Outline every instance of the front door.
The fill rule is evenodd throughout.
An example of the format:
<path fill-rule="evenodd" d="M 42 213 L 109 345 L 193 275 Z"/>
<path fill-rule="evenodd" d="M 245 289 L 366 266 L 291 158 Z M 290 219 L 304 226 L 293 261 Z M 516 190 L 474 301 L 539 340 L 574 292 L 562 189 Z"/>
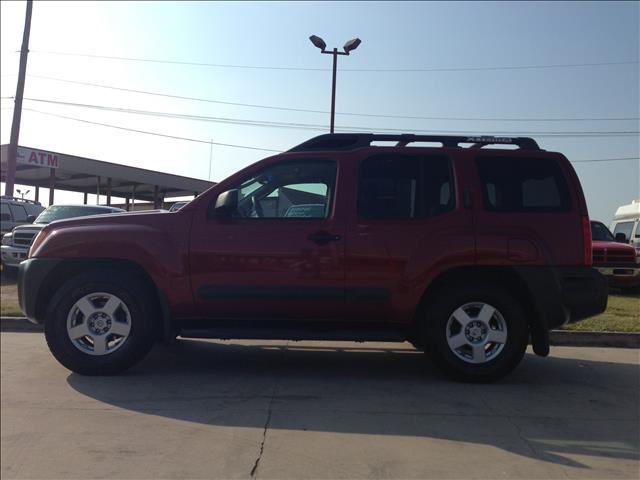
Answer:
<path fill-rule="evenodd" d="M 344 306 L 344 223 L 340 218 L 339 197 L 335 196 L 338 164 L 331 160 L 318 159 L 274 162 L 250 174 L 228 189 L 238 189 L 238 208 L 230 217 L 220 218 L 209 214 L 207 219 L 195 218 L 192 229 L 190 261 L 192 284 L 198 314 L 203 317 L 221 319 L 278 320 L 294 319 L 307 320 L 330 320 L 338 318 Z"/>

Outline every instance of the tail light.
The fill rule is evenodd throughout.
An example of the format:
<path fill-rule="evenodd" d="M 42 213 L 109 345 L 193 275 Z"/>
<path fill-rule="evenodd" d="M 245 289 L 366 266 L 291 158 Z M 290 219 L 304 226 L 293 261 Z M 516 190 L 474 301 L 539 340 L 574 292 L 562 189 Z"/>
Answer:
<path fill-rule="evenodd" d="M 590 222 L 589 218 L 586 214 L 580 218 L 582 218 L 582 225 L 583 241 L 584 249 L 583 253 L 584 257 L 584 263 L 586 266 L 590 266 L 593 264 L 592 241 Z"/>

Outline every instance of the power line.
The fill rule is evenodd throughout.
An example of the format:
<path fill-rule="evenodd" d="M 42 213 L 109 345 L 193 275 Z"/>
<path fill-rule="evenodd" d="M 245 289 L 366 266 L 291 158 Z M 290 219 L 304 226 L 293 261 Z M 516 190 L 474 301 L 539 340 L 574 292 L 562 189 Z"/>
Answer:
<path fill-rule="evenodd" d="M 171 135 L 164 134 L 142 130 L 134 129 L 108 124 L 70 117 L 62 115 L 45 112 L 25 107 L 23 110 L 50 116 L 86 123 L 96 125 L 144 134 L 168 138 L 193 142 L 197 143 L 212 144 L 222 146 L 247 149 L 280 153 L 281 150 L 270 149 L 248 146 L 215 142 Z"/>
<path fill-rule="evenodd" d="M 437 68 L 387 68 L 341 69 L 341 71 L 362 72 L 370 73 L 375 72 L 400 72 L 404 73 L 415 72 L 440 72 L 473 71 L 515 70 L 534 69 L 567 68 L 580 67 L 607 66 L 638 64 L 640 61 L 623 61 L 621 62 L 602 62 L 559 64 L 533 65 L 505 66 L 461 67 Z M 328 68 L 277 66 L 243 65 L 210 63 L 200 62 L 156 59 L 88 54 L 40 50 L 31 50 L 30 53 L 50 55 L 67 56 L 141 62 L 223 68 L 300 71 L 328 71 Z"/>
<path fill-rule="evenodd" d="M 248 149 L 280 153 L 283 150 L 277 150 L 239 145 L 222 143 L 177 136 L 169 135 L 117 126 L 113 125 L 90 121 L 83 119 L 50 113 L 24 107 L 23 110 L 50 116 L 86 123 L 101 126 L 123 130 L 132 132 L 157 136 L 174 139 L 206 144 Z M 571 160 L 572 163 L 607 162 L 614 161 L 640 160 L 640 157 L 621 157 L 619 158 L 587 159 L 585 160 Z"/>
<path fill-rule="evenodd" d="M 38 75 L 28 75 L 29 77 L 67 83 L 115 90 L 148 95 L 202 102 L 245 107 L 309 113 L 328 114 L 329 111 L 254 104 L 224 101 L 156 92 L 85 82 Z M 639 120 L 639 117 L 602 118 L 604 117 L 582 118 L 495 118 L 459 117 L 435 117 L 382 114 L 356 113 L 352 112 L 336 112 L 336 115 L 403 119 L 424 120 L 465 121 L 494 121 L 517 122 L 554 122 L 577 121 L 632 121 Z"/>
<path fill-rule="evenodd" d="M 325 131 L 326 125 L 288 122 L 275 122 L 236 118 L 193 115 L 135 109 L 69 102 L 24 97 L 28 101 L 58 105 L 134 114 L 154 116 L 177 119 L 214 122 L 251 126 L 316 130 Z M 516 132 L 499 130 L 501 131 L 483 131 L 484 134 L 503 135 L 564 136 L 623 136 L 640 134 L 638 131 L 558 131 Z M 400 132 L 414 132 L 456 134 L 477 134 L 479 131 L 464 131 L 421 129 L 377 128 L 361 126 L 338 126 L 340 130 L 359 131 L 371 131 L 378 130 Z"/>
<path fill-rule="evenodd" d="M 600 162 L 619 161 L 640 160 L 640 157 L 625 157 L 621 158 L 611 158 L 597 159 L 577 160 L 573 160 L 570 162 L 575 163 L 581 163 Z"/>

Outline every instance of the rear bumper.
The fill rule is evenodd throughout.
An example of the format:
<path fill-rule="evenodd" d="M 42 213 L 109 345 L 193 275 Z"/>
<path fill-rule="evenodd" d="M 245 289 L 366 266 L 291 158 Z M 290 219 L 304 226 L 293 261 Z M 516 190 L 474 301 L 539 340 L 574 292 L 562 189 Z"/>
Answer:
<path fill-rule="evenodd" d="M 562 299 L 564 307 L 569 310 L 569 316 L 566 322 L 571 323 L 600 314 L 606 310 L 608 298 L 608 290 L 607 279 L 599 272 L 593 268 L 563 268 L 557 270 L 560 277 L 562 292 Z"/>
<path fill-rule="evenodd" d="M 538 326 L 546 331 L 556 328 L 566 323 L 572 323 L 604 312 L 607 306 L 608 292 L 608 287 L 606 278 L 594 268 L 588 267 L 520 267 L 516 269 L 524 281 L 533 299 L 539 318 Z"/>
<path fill-rule="evenodd" d="M 43 323 L 44 320 L 43 315 L 38 315 L 43 312 L 39 308 L 38 300 L 41 296 L 44 281 L 48 274 L 58 265 L 61 260 L 54 258 L 30 258 L 20 263 L 18 271 L 18 277 L 17 281 L 18 289 L 18 298 L 21 309 L 29 320 L 34 323 Z"/>

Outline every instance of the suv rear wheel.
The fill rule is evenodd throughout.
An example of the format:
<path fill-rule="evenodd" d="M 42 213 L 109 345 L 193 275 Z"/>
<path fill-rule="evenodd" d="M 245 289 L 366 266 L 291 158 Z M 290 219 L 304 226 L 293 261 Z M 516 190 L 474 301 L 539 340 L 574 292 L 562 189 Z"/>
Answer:
<path fill-rule="evenodd" d="M 45 319 L 45 335 L 49 348 L 58 361 L 67 368 L 77 373 L 88 375 L 105 375 L 119 373 L 139 362 L 149 351 L 153 345 L 156 334 L 149 308 L 152 303 L 148 293 L 136 281 L 120 272 L 103 270 L 93 272 L 73 278 L 65 283 L 51 300 Z"/>
<path fill-rule="evenodd" d="M 514 369 L 523 358 L 528 342 L 528 326 L 522 309 L 518 302 L 499 286 L 465 287 L 455 292 L 443 292 L 426 308 L 422 319 L 421 342 L 429 356 L 440 369 L 450 376 L 458 380 L 474 382 L 488 382 L 502 377 Z"/>

